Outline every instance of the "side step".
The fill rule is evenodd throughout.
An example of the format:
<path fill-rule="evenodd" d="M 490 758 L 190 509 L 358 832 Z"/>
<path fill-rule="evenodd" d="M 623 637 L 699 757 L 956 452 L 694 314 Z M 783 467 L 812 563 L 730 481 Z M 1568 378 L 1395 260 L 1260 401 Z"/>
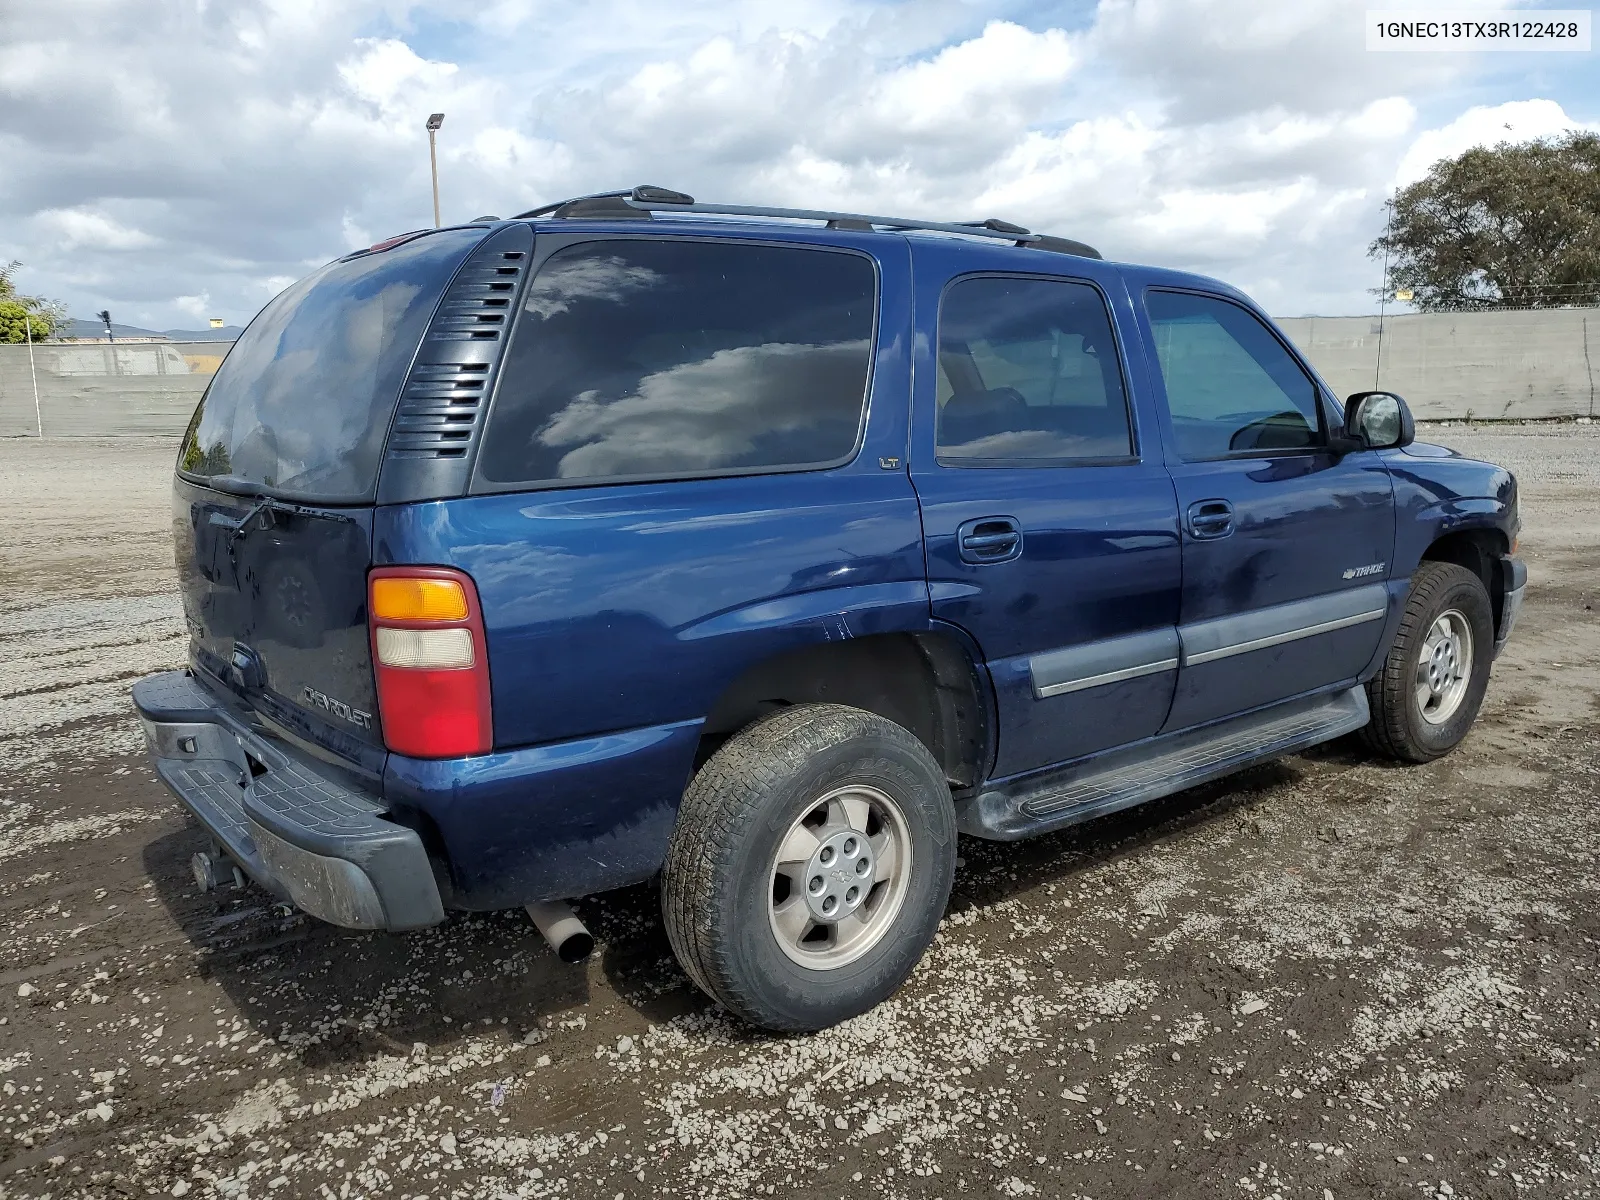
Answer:
<path fill-rule="evenodd" d="M 1053 830 L 1192 787 L 1261 761 L 1296 752 L 1361 728 L 1370 720 L 1365 690 L 1358 686 L 1342 692 L 1297 699 L 1195 729 L 1161 737 L 1052 770 L 997 784 L 957 804 L 958 825 L 962 832 L 993 840 L 1013 840 Z"/>

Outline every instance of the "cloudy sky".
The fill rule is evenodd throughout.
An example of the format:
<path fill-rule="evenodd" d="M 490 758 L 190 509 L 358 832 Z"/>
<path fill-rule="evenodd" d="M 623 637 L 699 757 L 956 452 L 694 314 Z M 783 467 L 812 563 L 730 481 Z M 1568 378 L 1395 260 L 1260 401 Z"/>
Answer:
<path fill-rule="evenodd" d="M 431 221 L 425 114 L 442 109 L 440 185 L 446 221 L 513 212 L 568 195 L 652 181 L 717 200 L 847 208 L 950 219 L 998 216 L 1096 244 L 1108 257 L 1196 269 L 1241 285 L 1279 315 L 1368 311 L 1379 270 L 1365 255 L 1390 189 L 1468 145 L 1600 124 L 1600 65 L 1595 54 L 1379 54 L 1364 50 L 1364 0 L 1017 0 L 483 0 L 474 6 L 437 0 L 0 0 L 0 260 L 22 259 L 22 288 L 63 300 L 78 317 L 109 306 L 117 321 L 160 328 L 244 322 L 275 292 L 332 256 Z"/>

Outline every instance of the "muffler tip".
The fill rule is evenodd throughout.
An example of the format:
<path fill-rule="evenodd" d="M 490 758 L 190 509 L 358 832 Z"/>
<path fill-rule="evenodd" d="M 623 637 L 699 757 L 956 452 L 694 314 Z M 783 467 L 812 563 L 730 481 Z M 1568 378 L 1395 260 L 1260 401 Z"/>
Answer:
<path fill-rule="evenodd" d="M 554 948 L 561 961 L 570 964 L 577 964 L 588 958 L 594 950 L 594 938 L 586 931 L 568 937 Z"/>
<path fill-rule="evenodd" d="M 541 934 L 562 962 L 570 964 L 580 963 L 589 957 L 595 946 L 593 937 L 568 904 L 561 901 L 547 901 L 526 905 L 526 911 Z"/>

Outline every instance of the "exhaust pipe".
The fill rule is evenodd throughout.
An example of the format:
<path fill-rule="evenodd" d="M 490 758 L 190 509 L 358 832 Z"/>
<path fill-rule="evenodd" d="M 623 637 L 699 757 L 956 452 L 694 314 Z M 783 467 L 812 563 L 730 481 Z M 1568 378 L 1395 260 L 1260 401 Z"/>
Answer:
<path fill-rule="evenodd" d="M 582 963 L 594 950 L 594 939 L 585 926 L 565 901 L 546 901 L 527 905 L 526 910 L 534 924 L 561 961 L 571 964 Z"/>

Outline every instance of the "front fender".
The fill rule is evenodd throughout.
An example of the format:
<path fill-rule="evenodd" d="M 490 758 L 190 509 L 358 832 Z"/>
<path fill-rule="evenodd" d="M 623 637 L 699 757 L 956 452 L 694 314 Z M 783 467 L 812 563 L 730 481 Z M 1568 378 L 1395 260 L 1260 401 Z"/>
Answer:
<path fill-rule="evenodd" d="M 1508 470 L 1490 463 L 1464 458 L 1440 448 L 1420 444 L 1384 455 L 1393 480 L 1397 519 L 1395 550 L 1390 576 L 1394 580 L 1408 579 L 1433 544 L 1445 536 L 1477 530 L 1491 532 L 1498 542 L 1497 553 L 1507 553 L 1519 530 L 1516 480 Z"/>

